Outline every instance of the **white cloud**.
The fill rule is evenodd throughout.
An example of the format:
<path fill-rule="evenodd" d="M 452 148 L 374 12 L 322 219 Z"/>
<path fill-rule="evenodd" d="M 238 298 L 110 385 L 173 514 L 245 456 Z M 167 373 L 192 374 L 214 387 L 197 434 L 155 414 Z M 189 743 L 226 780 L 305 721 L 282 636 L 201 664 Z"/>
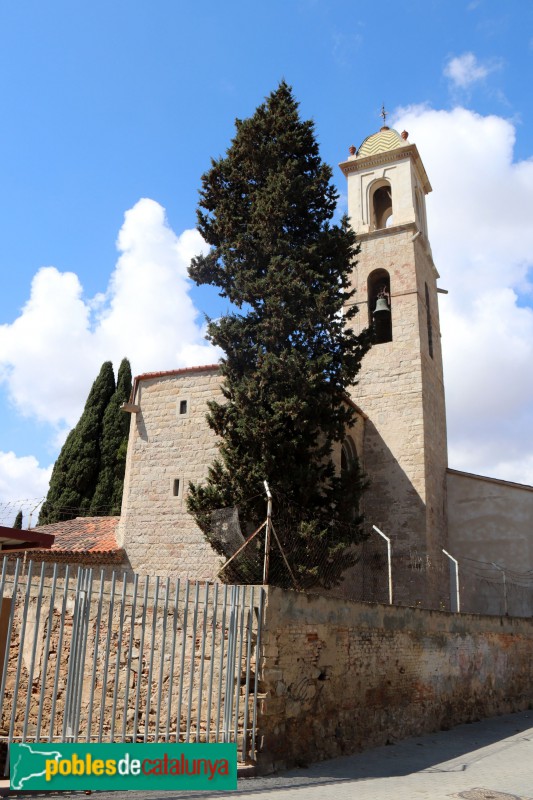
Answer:
<path fill-rule="evenodd" d="M 459 56 L 451 58 L 444 67 L 444 74 L 452 83 L 454 87 L 461 89 L 466 89 L 475 83 L 483 80 L 492 72 L 501 67 L 501 62 L 497 60 L 483 63 L 479 62 L 476 56 L 470 51 Z"/>
<path fill-rule="evenodd" d="M 533 160 L 513 162 L 515 130 L 510 122 L 498 116 L 483 117 L 461 108 L 440 112 L 421 106 L 399 111 L 394 126 L 410 131 L 410 140 L 416 142 L 434 190 L 427 198 L 430 239 L 441 285 L 451 293 L 440 301 L 449 436 L 450 466 L 516 481 L 533 482 L 533 309 L 518 299 L 532 296 L 533 234 L 530 217 L 533 206 Z"/>
<path fill-rule="evenodd" d="M 14 452 L 0 452 L 0 525 L 12 526 L 19 510 L 23 510 L 23 526 L 27 527 L 30 511 L 34 511 L 32 517 L 34 523 L 37 518 L 40 501 L 47 493 L 52 467 L 44 468 L 40 467 L 35 457 L 31 456 L 17 457 Z"/>
<path fill-rule="evenodd" d="M 52 424 L 56 429 L 56 440 L 61 441 L 67 429 L 77 422 L 90 386 L 104 360 L 112 360 L 116 368 L 123 356 L 129 356 L 134 373 L 167 369 L 215 361 L 218 354 L 203 339 L 202 323 L 188 293 L 191 283 L 186 276 L 191 257 L 207 248 L 197 231 L 188 230 L 177 236 L 168 225 L 163 207 L 151 200 L 142 198 L 126 215 L 116 243 L 120 253 L 106 293 L 88 299 L 84 297 L 82 284 L 74 273 L 61 273 L 53 267 L 41 268 L 33 279 L 30 298 L 13 324 L 0 325 L 0 379 L 6 384 L 10 399 L 20 413 Z"/>

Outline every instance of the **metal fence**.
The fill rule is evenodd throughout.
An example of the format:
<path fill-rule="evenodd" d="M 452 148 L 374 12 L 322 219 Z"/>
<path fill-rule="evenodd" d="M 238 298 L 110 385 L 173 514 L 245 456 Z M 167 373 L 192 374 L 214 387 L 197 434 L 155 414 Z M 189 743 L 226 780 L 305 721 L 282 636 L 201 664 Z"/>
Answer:
<path fill-rule="evenodd" d="M 510 569 L 504 565 L 463 556 L 455 558 L 454 553 L 438 548 L 428 553 L 398 542 L 374 525 L 367 526 L 367 537 L 364 541 L 335 553 L 331 540 L 320 531 L 303 539 L 297 530 L 283 528 L 269 512 L 263 524 L 245 539 L 239 523 L 239 508 L 233 507 L 219 510 L 212 513 L 212 532 L 225 547 L 226 559 L 218 573 L 231 582 L 263 582 L 271 585 L 362 602 L 374 602 L 466 613 L 528 617 L 533 615 L 533 568 L 525 573 Z"/>
<path fill-rule="evenodd" d="M 112 573 L 55 564 L 4 560 L 0 582 L 0 742 L 27 741 L 237 742 L 242 761 L 254 757 L 258 687 L 256 660 L 259 648 L 264 591 L 259 587 L 214 584 Z"/>

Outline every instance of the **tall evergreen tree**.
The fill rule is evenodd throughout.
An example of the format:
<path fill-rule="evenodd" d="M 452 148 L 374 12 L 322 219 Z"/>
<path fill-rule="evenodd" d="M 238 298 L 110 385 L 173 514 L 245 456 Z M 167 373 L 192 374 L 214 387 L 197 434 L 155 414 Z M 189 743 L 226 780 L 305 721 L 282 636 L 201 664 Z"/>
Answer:
<path fill-rule="evenodd" d="M 331 182 L 331 169 L 321 161 L 312 121 L 301 121 L 291 88 L 283 81 L 247 121 L 236 120 L 236 134 L 225 157 L 212 161 L 212 167 L 203 177 L 198 214 L 199 230 L 211 247 L 209 254 L 193 259 L 188 273 L 199 284 L 212 284 L 240 310 L 208 324 L 210 341 L 222 348 L 223 403 L 210 402 L 208 424 L 220 436 L 219 457 L 209 470 L 207 483 L 190 485 L 187 505 L 216 551 L 227 556 L 225 544 L 210 520 L 213 509 L 237 505 L 246 530 L 257 527 L 265 517 L 263 480 L 267 478 L 276 500 L 276 529 L 301 586 L 336 583 L 351 562 L 350 547 L 361 538 L 361 519 L 356 511 L 363 483 L 356 463 L 339 476 L 332 461 L 332 448 L 344 440 L 346 428 L 354 422 L 354 411 L 345 401 L 345 389 L 354 382 L 363 356 L 371 344 L 369 332 L 357 337 L 349 325 L 357 309 L 344 306 L 351 296 L 350 277 L 358 247 L 346 218 L 338 225 L 330 224 L 339 197 Z M 260 558 L 252 569 L 231 576 L 260 581 Z M 274 546 L 271 558 L 279 561 L 279 553 Z M 325 572 L 318 560 L 329 563 Z"/>
<path fill-rule="evenodd" d="M 119 409 L 123 402 L 127 402 L 131 393 L 132 383 L 131 367 L 129 362 L 126 358 L 121 361 L 118 373 L 116 389 L 107 406 L 103 419 L 100 453 L 100 469 L 94 494 L 91 502 L 90 513 L 96 515 L 120 515 L 123 488 L 130 417 Z"/>
<path fill-rule="evenodd" d="M 22 529 L 23 517 L 23 513 L 20 509 L 16 516 L 13 526 L 14 529 L 18 529 L 18 530 Z"/>
<path fill-rule="evenodd" d="M 66 520 L 88 513 L 97 484 L 100 467 L 100 446 L 104 415 L 109 402 L 115 391 L 115 380 L 111 362 L 104 362 L 98 376 L 93 384 L 80 419 L 68 436 L 53 469 L 48 494 L 40 512 L 39 521 L 40 525 Z"/>

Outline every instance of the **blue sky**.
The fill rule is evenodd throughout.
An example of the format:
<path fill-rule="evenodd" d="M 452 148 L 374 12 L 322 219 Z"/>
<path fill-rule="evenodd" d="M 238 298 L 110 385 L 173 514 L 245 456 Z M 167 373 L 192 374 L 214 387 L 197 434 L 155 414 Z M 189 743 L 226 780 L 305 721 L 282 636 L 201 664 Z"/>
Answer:
<path fill-rule="evenodd" d="M 214 291 L 190 286 L 186 277 L 186 262 L 202 244 L 192 231 L 201 173 L 230 145 L 235 118 L 248 116 L 283 76 L 293 87 L 304 117 L 314 119 L 323 159 L 332 164 L 344 211 L 344 178 L 336 166 L 348 150 L 380 127 L 379 110 L 384 101 L 395 125 L 406 126 L 419 148 L 435 192 L 428 199 L 429 231 L 441 283 L 451 294 L 441 302 L 450 441 L 450 466 L 533 483 L 533 384 L 530 378 L 533 332 L 531 215 L 533 210 L 533 103 L 530 89 L 533 57 L 533 5 L 525 0 L 504 4 L 486 0 L 407 0 L 403 3 L 366 4 L 333 0 L 276 0 L 260 5 L 237 1 L 190 3 L 171 0 L 74 3 L 63 0 L 0 0 L 0 511 L 45 492 L 49 471 L 68 428 L 75 422 L 102 360 L 129 356 L 135 373 L 213 360 L 202 339 L 202 314 L 224 310 Z"/>

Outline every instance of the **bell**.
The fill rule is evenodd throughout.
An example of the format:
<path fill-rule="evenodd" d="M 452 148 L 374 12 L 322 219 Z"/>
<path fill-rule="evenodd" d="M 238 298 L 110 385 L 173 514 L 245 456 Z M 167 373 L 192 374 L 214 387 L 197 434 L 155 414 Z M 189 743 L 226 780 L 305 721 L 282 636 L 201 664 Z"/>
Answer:
<path fill-rule="evenodd" d="M 373 313 L 376 314 L 385 312 L 390 313 L 390 309 L 387 301 L 385 297 L 381 297 L 377 299 L 377 300 L 375 309 Z"/>

